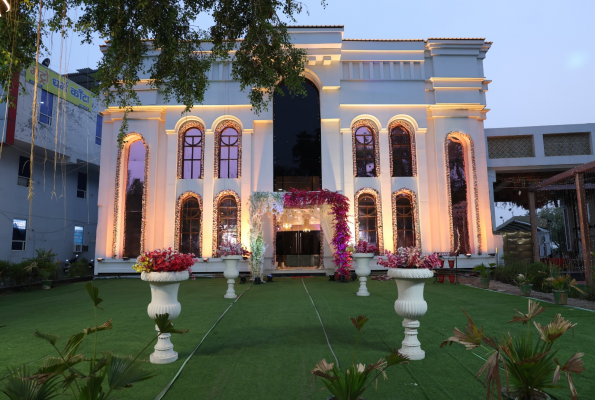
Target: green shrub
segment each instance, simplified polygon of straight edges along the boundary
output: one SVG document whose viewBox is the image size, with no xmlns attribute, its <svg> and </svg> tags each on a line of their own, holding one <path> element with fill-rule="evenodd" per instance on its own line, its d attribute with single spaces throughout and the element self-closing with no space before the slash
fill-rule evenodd
<svg viewBox="0 0 595 400">
<path fill-rule="evenodd" d="M 70 278 L 85 276 L 89 275 L 90 273 L 88 262 L 84 259 L 81 260 L 81 261 L 71 264 L 66 275 Z"/>
</svg>

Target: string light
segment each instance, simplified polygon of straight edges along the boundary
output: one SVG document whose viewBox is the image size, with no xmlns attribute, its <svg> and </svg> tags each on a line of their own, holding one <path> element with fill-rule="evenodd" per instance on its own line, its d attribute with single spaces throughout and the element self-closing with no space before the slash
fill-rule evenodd
<svg viewBox="0 0 595 400">
<path fill-rule="evenodd" d="M 215 154 L 214 177 L 215 179 L 219 178 L 219 174 L 220 138 L 221 134 L 225 129 L 230 128 L 234 129 L 238 134 L 238 161 L 237 170 L 238 168 L 237 178 L 241 178 L 242 154 L 242 130 L 240 125 L 236 121 L 232 120 L 222 120 L 217 126 L 215 130 Z"/>
<path fill-rule="evenodd" d="M 145 242 L 146 212 L 146 208 L 148 192 L 147 188 L 148 184 L 149 156 L 149 148 L 143 136 L 139 133 L 131 132 L 124 136 L 123 140 L 124 146 L 119 147 L 118 151 L 117 162 L 115 186 L 114 205 L 114 221 L 113 230 L 112 253 L 112 258 L 117 258 L 118 239 L 119 229 L 119 218 L 120 214 L 119 210 L 120 196 L 121 171 L 124 167 L 123 150 L 128 150 L 131 144 L 138 140 L 142 140 L 145 150 L 145 156 L 143 188 L 142 205 L 141 234 L 140 253 L 144 252 Z M 123 231 L 126 232 L 126 221 L 124 217 Z"/>
<path fill-rule="evenodd" d="M 417 201 L 417 196 L 415 192 L 406 188 L 402 188 L 393 193 L 392 200 L 393 233 L 393 239 L 395 252 L 399 247 L 405 247 L 403 246 L 398 246 L 397 239 L 397 211 L 396 213 L 397 204 L 396 204 L 398 196 L 404 196 L 408 197 L 412 207 L 413 215 L 414 228 L 415 242 L 415 246 L 421 249 L 421 235 L 419 225 L 419 217 Z"/>
<path fill-rule="evenodd" d="M 379 142 L 379 131 L 377 126 L 375 122 L 369 119 L 360 119 L 353 124 L 352 129 L 352 146 L 353 168 L 354 177 L 357 177 L 357 159 L 356 154 L 355 133 L 358 128 L 364 126 L 371 130 L 374 136 L 374 148 L 375 168 L 376 176 L 379 177 L 380 175 L 380 169 Z"/>
<path fill-rule="evenodd" d="M 359 237 L 359 221 L 357 217 L 359 214 L 359 197 L 363 194 L 367 194 L 371 195 L 374 199 L 376 210 L 377 216 L 376 214 L 377 237 L 378 241 L 377 246 L 379 250 L 379 254 L 384 254 L 383 236 L 383 232 L 382 211 L 381 202 L 379 194 L 377 190 L 370 188 L 363 188 L 358 191 L 355 195 L 354 207 L 355 209 L 355 234 Z"/>
<path fill-rule="evenodd" d="M 469 135 L 459 131 L 448 132 L 445 140 L 444 147 L 445 168 L 448 200 L 447 199 L 450 236 L 450 242 L 451 252 L 455 252 L 455 240 L 453 226 L 454 228 L 452 213 L 452 203 L 450 179 L 450 170 L 448 154 L 448 143 L 451 138 L 459 139 L 463 138 L 468 142 L 462 141 L 464 152 L 467 143 L 470 148 L 470 155 L 472 168 L 475 211 L 475 217 L 477 236 L 477 254 L 482 255 L 481 230 L 479 208 L 479 200 L 477 180 L 476 165 L 473 141 Z M 467 157 L 463 157 L 464 166 L 466 169 Z"/>
<path fill-rule="evenodd" d="M 203 213 L 203 204 L 202 199 L 200 195 L 192 191 L 187 191 L 180 195 L 176 203 L 175 216 L 175 225 L 174 248 L 177 251 L 179 251 L 179 244 L 181 229 L 181 213 L 184 202 L 188 199 L 193 197 L 197 199 L 199 205 L 200 215 L 202 217 Z M 199 223 L 199 240 L 198 253 L 194 253 L 197 258 L 201 257 L 202 253 L 203 233 L 202 218 L 201 219 L 201 223 Z"/>
<path fill-rule="evenodd" d="M 202 140 L 203 144 L 201 147 L 201 159 L 200 178 L 202 179 L 204 176 L 204 160 L 205 138 L 205 127 L 201 122 L 197 121 L 191 121 L 181 125 L 183 126 L 179 129 L 178 140 L 177 167 L 177 179 L 183 179 L 183 145 L 185 137 L 186 132 L 192 128 L 196 128 L 200 130 L 202 134 L 203 139 Z"/>
<path fill-rule="evenodd" d="M 403 128 L 410 136 L 410 146 L 412 165 L 412 176 L 416 178 L 417 174 L 416 145 L 415 131 L 412 126 L 408 121 L 398 119 L 390 122 L 388 126 L 389 149 L 390 165 L 390 169 L 391 177 L 394 176 L 393 165 L 393 158 L 391 137 L 391 133 L 394 128 L 399 127 Z"/>
<path fill-rule="evenodd" d="M 213 219 L 212 254 L 216 254 L 217 250 L 218 224 L 219 204 L 222 198 L 226 196 L 233 196 L 236 202 L 237 210 L 237 242 L 241 244 L 241 207 L 240 198 L 236 192 L 232 190 L 221 190 L 216 196 L 214 200 L 213 215 Z"/>
</svg>

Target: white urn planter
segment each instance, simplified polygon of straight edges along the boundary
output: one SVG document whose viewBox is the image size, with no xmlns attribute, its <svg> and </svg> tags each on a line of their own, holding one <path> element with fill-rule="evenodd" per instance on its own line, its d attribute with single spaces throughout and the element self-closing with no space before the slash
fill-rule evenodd
<svg viewBox="0 0 595 400">
<path fill-rule="evenodd" d="M 177 299 L 180 282 L 189 279 L 189 271 L 182 271 L 180 272 L 142 272 L 141 279 L 150 283 L 151 291 L 151 302 L 148 306 L 148 314 L 151 319 L 155 319 L 156 315 L 168 313 L 170 322 L 175 319 L 181 314 L 181 305 Z M 154 364 L 165 364 L 173 362 L 178 359 L 178 353 L 173 350 L 173 345 L 170 340 L 171 334 L 165 333 L 160 335 L 154 348 L 155 352 L 150 355 L 150 362 Z"/>
<path fill-rule="evenodd" d="M 388 277 L 395 278 L 396 284 L 398 288 L 398 298 L 395 302 L 395 310 L 398 315 L 404 318 L 402 325 L 405 329 L 405 338 L 402 343 L 402 346 L 399 352 L 409 357 L 410 360 L 420 360 L 425 358 L 425 353 L 421 348 L 421 344 L 417 337 L 418 334 L 417 329 L 420 325 L 419 319 L 427 312 L 427 304 L 423 296 L 424 287 L 426 279 L 433 277 L 433 271 L 429 269 L 405 268 L 388 268 Z"/>
<path fill-rule="evenodd" d="M 353 253 L 352 258 L 358 262 L 355 271 L 360 282 L 360 286 L 358 292 L 355 294 L 358 296 L 371 296 L 367 288 L 367 278 L 371 272 L 369 265 L 370 260 L 374 257 L 374 253 Z"/>
<path fill-rule="evenodd" d="M 224 298 L 235 299 L 237 296 L 234 287 L 235 283 L 235 279 L 239 276 L 239 271 L 237 267 L 239 262 L 243 257 L 240 255 L 231 255 L 229 256 L 223 256 L 221 257 L 224 262 L 226 266 L 224 273 L 224 276 L 227 280 L 228 288 Z"/>
</svg>

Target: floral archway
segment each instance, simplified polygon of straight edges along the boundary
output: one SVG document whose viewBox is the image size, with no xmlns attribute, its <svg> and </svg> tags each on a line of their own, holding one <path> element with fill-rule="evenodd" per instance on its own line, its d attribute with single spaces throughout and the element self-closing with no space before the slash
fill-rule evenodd
<svg viewBox="0 0 595 400">
<path fill-rule="evenodd" d="M 249 199 L 250 245 L 251 254 L 250 259 L 251 272 L 253 277 L 262 277 L 265 251 L 267 246 L 263 239 L 262 217 L 268 213 L 279 217 L 286 208 L 305 208 L 316 207 L 327 208 L 324 213 L 328 215 L 331 220 L 330 229 L 333 233 L 330 244 L 333 249 L 334 261 L 338 273 L 342 275 L 348 275 L 351 264 L 351 256 L 347 249 L 351 236 L 348 225 L 349 201 L 347 197 L 337 192 L 332 192 L 327 190 L 309 191 L 293 189 L 289 192 L 253 192 Z"/>
</svg>

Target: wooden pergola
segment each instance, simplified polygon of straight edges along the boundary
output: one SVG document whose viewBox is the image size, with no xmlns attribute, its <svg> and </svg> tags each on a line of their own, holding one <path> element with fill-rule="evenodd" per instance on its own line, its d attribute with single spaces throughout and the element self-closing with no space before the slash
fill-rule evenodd
<svg viewBox="0 0 595 400">
<path fill-rule="evenodd" d="M 532 235 L 533 253 L 534 262 L 540 260 L 539 242 L 537 238 L 538 234 L 535 193 L 539 190 L 543 190 L 547 188 L 549 190 L 576 190 L 577 203 L 580 235 L 585 276 L 587 283 L 592 283 L 592 275 L 593 257 L 591 251 L 589 232 L 589 225 L 587 209 L 585 177 L 585 173 L 590 172 L 595 172 L 595 161 L 574 168 L 544 180 L 529 187 L 528 197 L 529 199 L 529 211 Z M 559 182 L 569 179 L 574 177 L 574 185 L 565 184 L 561 185 L 551 186 Z"/>
</svg>

